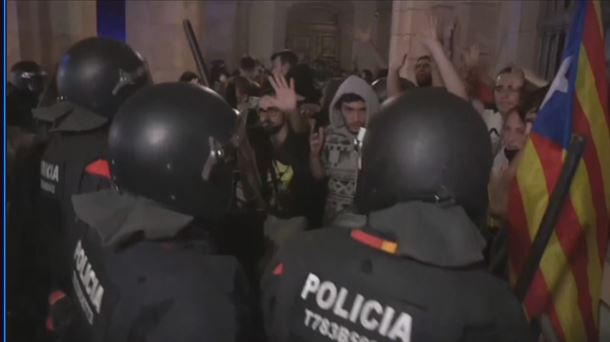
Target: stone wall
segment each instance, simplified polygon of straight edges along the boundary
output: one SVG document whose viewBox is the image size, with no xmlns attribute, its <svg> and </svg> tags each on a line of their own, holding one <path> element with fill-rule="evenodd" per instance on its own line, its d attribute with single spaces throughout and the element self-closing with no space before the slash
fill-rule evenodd
<svg viewBox="0 0 610 342">
<path fill-rule="evenodd" d="M 46 70 L 51 71 L 67 48 L 79 40 L 96 35 L 96 6 L 94 1 L 18 1 L 8 0 L 7 5 L 7 65 L 11 65 L 19 60 L 33 60 L 41 64 Z"/>
<path fill-rule="evenodd" d="M 407 52 L 409 56 L 408 67 L 401 72 L 412 79 L 412 67 L 416 58 L 426 52 L 414 36 L 429 10 L 435 13 L 445 22 L 455 20 L 458 24 L 453 36 L 454 61 L 459 63 L 459 51 L 475 41 L 481 45 L 485 57 L 494 63 L 492 71 L 509 63 L 516 63 L 534 69 L 538 49 L 537 24 L 539 1 L 508 1 L 494 0 L 484 1 L 402 1 L 378 0 L 374 1 L 324 1 L 340 10 L 340 57 L 343 67 L 350 69 L 355 61 L 360 68 L 377 69 L 379 65 L 374 52 L 354 41 L 346 33 L 350 27 L 365 29 L 371 27 L 378 50 L 387 61 L 387 55 L 401 56 Z M 222 57 L 231 69 L 235 68 L 241 56 L 248 53 L 268 64 L 271 53 L 286 46 L 287 14 L 294 5 L 320 2 L 295 0 L 277 1 L 177 1 L 126 1 L 126 18 L 127 42 L 142 53 L 149 62 L 156 81 L 176 80 L 184 70 L 195 70 L 195 65 L 182 28 L 182 19 L 190 19 L 207 61 Z M 7 6 L 8 61 L 10 65 L 19 59 L 32 59 L 40 62 L 50 70 L 64 50 L 79 39 L 96 35 L 96 1 L 21 1 L 9 0 Z"/>
<path fill-rule="evenodd" d="M 126 35 L 127 43 L 140 52 L 146 59 L 152 71 L 154 82 L 176 81 L 185 70 L 196 71 L 196 66 L 183 30 L 183 19 L 189 19 L 200 41 L 204 32 L 202 26 L 205 15 L 205 9 L 202 3 L 181 1 L 168 2 L 156 1 L 127 1 L 126 6 Z"/>
</svg>

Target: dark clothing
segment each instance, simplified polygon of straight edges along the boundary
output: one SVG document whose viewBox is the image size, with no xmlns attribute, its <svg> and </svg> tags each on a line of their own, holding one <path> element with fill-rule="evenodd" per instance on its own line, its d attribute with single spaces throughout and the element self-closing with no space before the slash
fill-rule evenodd
<svg viewBox="0 0 610 342">
<path fill-rule="evenodd" d="M 508 287 L 485 270 L 480 250 L 471 250 L 476 246 L 482 247 L 476 229 L 462 210 L 442 209 L 434 205 L 414 202 L 398 205 L 389 209 L 371 214 L 368 227 L 363 230 L 327 229 L 305 233 L 281 249 L 263 279 L 263 309 L 265 313 L 265 326 L 271 341 L 389 341 L 529 341 L 527 324 L 520 304 Z"/>
<path fill-rule="evenodd" d="M 6 247 L 7 263 L 7 325 L 8 341 L 41 341 L 45 334 L 44 323 L 46 316 L 48 288 L 50 278 L 48 263 L 48 238 L 37 220 L 38 215 L 37 208 L 39 186 L 40 158 L 44 149 L 44 142 L 21 128 L 9 126 L 7 130 L 7 207 Z"/>
<path fill-rule="evenodd" d="M 74 196 L 74 208 L 79 221 L 69 226 L 62 248 L 62 284 L 68 300 L 74 303 L 73 322 L 66 334 L 67 340 L 80 341 L 160 341 L 194 342 L 199 341 L 247 341 L 251 331 L 247 281 L 236 259 L 228 256 L 214 255 L 214 247 L 207 230 L 188 216 L 165 209 L 146 199 L 106 190 L 100 192 Z M 56 317 L 59 321 L 66 318 Z"/>
<path fill-rule="evenodd" d="M 99 160 L 105 160 L 107 145 L 107 127 L 103 121 L 88 120 L 84 109 L 64 102 L 47 109 L 45 114 L 55 112 L 60 114 L 55 115 L 39 116 L 52 122 L 54 127 L 51 131 L 50 140 L 42 157 L 40 168 L 40 179 L 42 223 L 48 230 L 59 233 L 66 222 L 72 222 L 74 218 L 71 202 L 72 195 L 110 187 L 109 178 L 86 172 L 86 167 Z"/>
<path fill-rule="evenodd" d="M 55 245 L 54 239 L 59 239 L 64 233 L 63 228 L 75 219 L 70 200 L 72 195 L 110 187 L 110 180 L 100 176 L 91 174 L 86 172 L 87 166 L 105 158 L 107 140 L 105 131 L 100 130 L 83 134 L 57 133 L 53 134 L 42 158 L 40 168 L 40 179 L 41 199 L 40 203 L 42 227 L 53 236 L 50 245 Z"/>
<path fill-rule="evenodd" d="M 269 213 L 282 219 L 300 216 L 306 217 L 311 225 L 318 221 L 323 203 L 319 196 L 323 188 L 323 183 L 316 181 L 311 174 L 309 162 L 309 143 L 308 136 L 290 131 L 284 143 L 280 146 L 273 148 L 270 143 L 267 147 L 271 149 L 270 160 L 265 161 L 266 169 L 264 173 L 266 188 L 267 199 L 270 205 Z"/>
<path fill-rule="evenodd" d="M 38 105 L 38 95 L 26 90 L 19 90 L 11 84 L 7 84 L 6 107 L 7 113 L 6 117 L 7 125 L 17 126 L 33 132 L 35 128 L 34 125 L 34 120 L 32 110 Z"/>
<path fill-rule="evenodd" d="M 52 106 L 38 109 L 33 113 L 38 119 L 48 123 L 51 127 L 49 140 L 38 167 L 39 177 L 37 181 L 40 192 L 40 197 L 38 205 L 40 226 L 43 233 L 47 253 L 42 253 L 38 257 L 43 258 L 51 275 L 50 283 L 46 287 L 47 295 L 61 287 L 61 251 L 62 241 L 65 237 L 67 226 L 74 223 L 75 217 L 71 202 L 72 195 L 111 187 L 109 174 L 91 172 L 87 172 L 87 168 L 100 162 L 104 163 L 107 146 L 107 128 L 106 119 L 99 117 L 83 108 L 67 102 L 61 102 Z"/>
</svg>

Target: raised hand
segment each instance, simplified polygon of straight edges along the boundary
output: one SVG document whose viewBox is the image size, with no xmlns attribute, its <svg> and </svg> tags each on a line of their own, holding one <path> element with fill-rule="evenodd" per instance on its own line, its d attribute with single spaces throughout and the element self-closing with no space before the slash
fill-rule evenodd
<svg viewBox="0 0 610 342">
<path fill-rule="evenodd" d="M 274 76 L 268 78 L 270 83 L 273 88 L 275 92 L 275 96 L 271 98 L 271 105 L 277 108 L 281 111 L 286 113 L 293 112 L 297 111 L 297 95 L 295 89 L 294 79 L 290 80 L 289 85 L 288 83 L 283 75 L 277 74 L 272 75 Z"/>
</svg>

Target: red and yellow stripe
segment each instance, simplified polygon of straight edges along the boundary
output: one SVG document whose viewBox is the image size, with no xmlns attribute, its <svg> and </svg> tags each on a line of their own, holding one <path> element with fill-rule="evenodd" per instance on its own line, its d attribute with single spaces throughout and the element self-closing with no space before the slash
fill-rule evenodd
<svg viewBox="0 0 610 342">
<path fill-rule="evenodd" d="M 545 314 L 549 315 L 558 335 L 562 341 L 599 341 L 597 309 L 601 290 L 602 265 L 608 239 L 610 204 L 610 121 L 608 115 L 608 98 L 603 51 L 603 35 L 599 1 L 588 3 L 578 60 L 575 99 L 572 117 L 573 133 L 587 137 L 587 144 L 583 158 L 575 174 L 569 197 L 547 248 L 543 256 L 533 284 L 524 302 L 529 317 L 535 317 Z M 524 151 L 523 158 L 517 172 L 516 181 L 511 191 L 510 221 L 512 229 L 510 239 L 511 274 L 513 278 L 522 271 L 530 248 L 548 204 L 549 198 L 557 183 L 565 155 L 565 151 L 548 139 L 533 134 Z"/>
</svg>

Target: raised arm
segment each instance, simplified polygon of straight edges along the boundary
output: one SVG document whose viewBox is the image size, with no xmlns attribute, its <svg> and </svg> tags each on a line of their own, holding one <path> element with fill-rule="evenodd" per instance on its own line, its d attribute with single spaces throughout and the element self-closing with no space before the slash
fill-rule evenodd
<svg viewBox="0 0 610 342">
<path fill-rule="evenodd" d="M 465 86 L 457 71 L 452 63 L 446 55 L 442 45 L 438 37 L 438 32 L 437 28 L 439 20 L 431 15 L 418 36 L 419 38 L 429 51 L 439 70 L 442 79 L 448 91 L 468 101 L 468 98 Z"/>
</svg>

